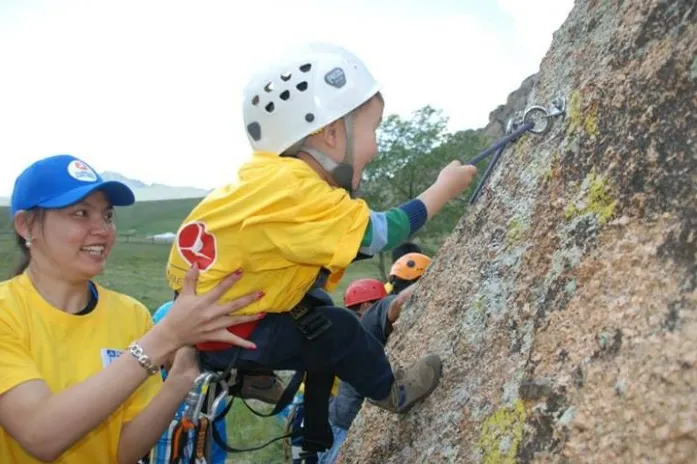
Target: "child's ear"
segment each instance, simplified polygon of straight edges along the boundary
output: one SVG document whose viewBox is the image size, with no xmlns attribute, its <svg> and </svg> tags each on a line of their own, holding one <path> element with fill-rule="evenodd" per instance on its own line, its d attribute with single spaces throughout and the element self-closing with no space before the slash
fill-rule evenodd
<svg viewBox="0 0 697 464">
<path fill-rule="evenodd" d="M 324 143 L 333 148 L 337 147 L 338 141 L 338 122 L 336 121 L 326 127 L 322 132 Z"/>
</svg>

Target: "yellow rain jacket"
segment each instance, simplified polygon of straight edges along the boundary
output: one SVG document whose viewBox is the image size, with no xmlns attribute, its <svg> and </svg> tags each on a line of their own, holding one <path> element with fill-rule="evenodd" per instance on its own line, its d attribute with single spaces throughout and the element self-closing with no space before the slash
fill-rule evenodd
<svg viewBox="0 0 697 464">
<path fill-rule="evenodd" d="M 264 291 L 264 297 L 236 314 L 253 314 L 261 312 L 286 312 L 293 308 L 309 290 L 322 267 L 331 271 L 326 288 L 329 292 L 336 288 L 346 268 L 356 256 L 369 221 L 369 207 L 363 200 L 351 198 L 344 189 L 332 187 L 302 160 L 265 153 L 254 153 L 251 159 L 240 168 L 238 182 L 213 191 L 193 209 L 180 228 L 170 253 L 166 273 L 170 288 L 181 291 L 185 272 L 197 261 L 200 271 L 197 293 L 206 293 L 227 275 L 241 267 L 245 270 L 242 279 L 226 292 L 222 301 L 227 301 L 251 292 Z"/>
</svg>

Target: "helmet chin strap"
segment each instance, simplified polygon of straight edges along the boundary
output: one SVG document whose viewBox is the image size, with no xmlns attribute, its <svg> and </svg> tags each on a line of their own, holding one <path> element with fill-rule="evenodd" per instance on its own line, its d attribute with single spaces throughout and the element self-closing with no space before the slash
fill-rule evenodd
<svg viewBox="0 0 697 464">
<path fill-rule="evenodd" d="M 299 150 L 307 153 L 315 159 L 330 175 L 337 185 L 347 190 L 352 197 L 353 195 L 352 181 L 354 172 L 353 165 L 353 115 L 349 114 L 343 118 L 346 136 L 346 145 L 345 154 L 342 162 L 337 162 L 326 154 L 314 148 L 302 144 Z"/>
</svg>

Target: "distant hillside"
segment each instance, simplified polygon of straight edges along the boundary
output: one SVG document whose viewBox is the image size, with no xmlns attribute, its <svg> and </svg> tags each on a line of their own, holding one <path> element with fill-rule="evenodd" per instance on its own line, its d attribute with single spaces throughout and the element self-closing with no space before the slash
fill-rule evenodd
<svg viewBox="0 0 697 464">
<path fill-rule="evenodd" d="M 100 174 L 106 180 L 116 180 L 124 183 L 133 189 L 138 202 L 147 201 L 154 201 L 174 199 L 201 198 L 205 196 L 210 190 L 193 187 L 185 187 L 171 186 L 157 183 L 147 184 L 139 180 L 129 178 L 115 172 L 106 171 Z M 9 197 L 0 197 L 0 206 L 9 206 Z"/>
<path fill-rule="evenodd" d="M 116 180 L 124 183 L 133 189 L 135 193 L 137 201 L 154 201 L 172 199 L 195 198 L 202 198 L 210 191 L 204 189 L 193 187 L 183 187 L 171 186 L 155 183 L 149 185 L 139 180 L 128 178 L 118 173 L 112 172 L 104 172 L 100 174 L 106 180 Z"/>
<path fill-rule="evenodd" d="M 156 201 L 145 201 L 137 203 L 130 207 L 116 208 L 116 223 L 119 235 L 128 234 L 138 237 L 142 237 L 169 232 L 176 232 L 182 221 L 195 205 L 199 202 L 201 198 L 190 198 L 186 199 L 179 199 Z M 0 208 L 0 235 L 10 231 L 8 207 L 4 206 Z"/>
</svg>

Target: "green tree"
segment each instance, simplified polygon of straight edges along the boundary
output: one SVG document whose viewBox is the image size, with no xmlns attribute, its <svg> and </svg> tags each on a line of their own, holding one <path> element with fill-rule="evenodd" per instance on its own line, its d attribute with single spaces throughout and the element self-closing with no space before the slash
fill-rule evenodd
<svg viewBox="0 0 697 464">
<path fill-rule="evenodd" d="M 409 120 L 396 115 L 389 115 L 382 124 L 378 137 L 378 146 L 380 154 L 365 170 L 360 195 L 365 198 L 374 210 L 385 210 L 417 196 L 435 181 L 441 169 L 454 159 L 465 161 L 470 159 L 483 148 L 486 142 L 477 130 L 469 130 L 450 134 L 447 130 L 448 118 L 440 111 L 428 105 L 413 113 Z M 469 192 L 465 192 L 462 196 L 452 202 L 413 238 L 427 253 L 433 254 L 439 247 L 443 239 L 452 229 L 464 212 Z M 381 254 L 378 258 L 377 268 L 384 278 L 387 265 L 385 254 Z"/>
</svg>

